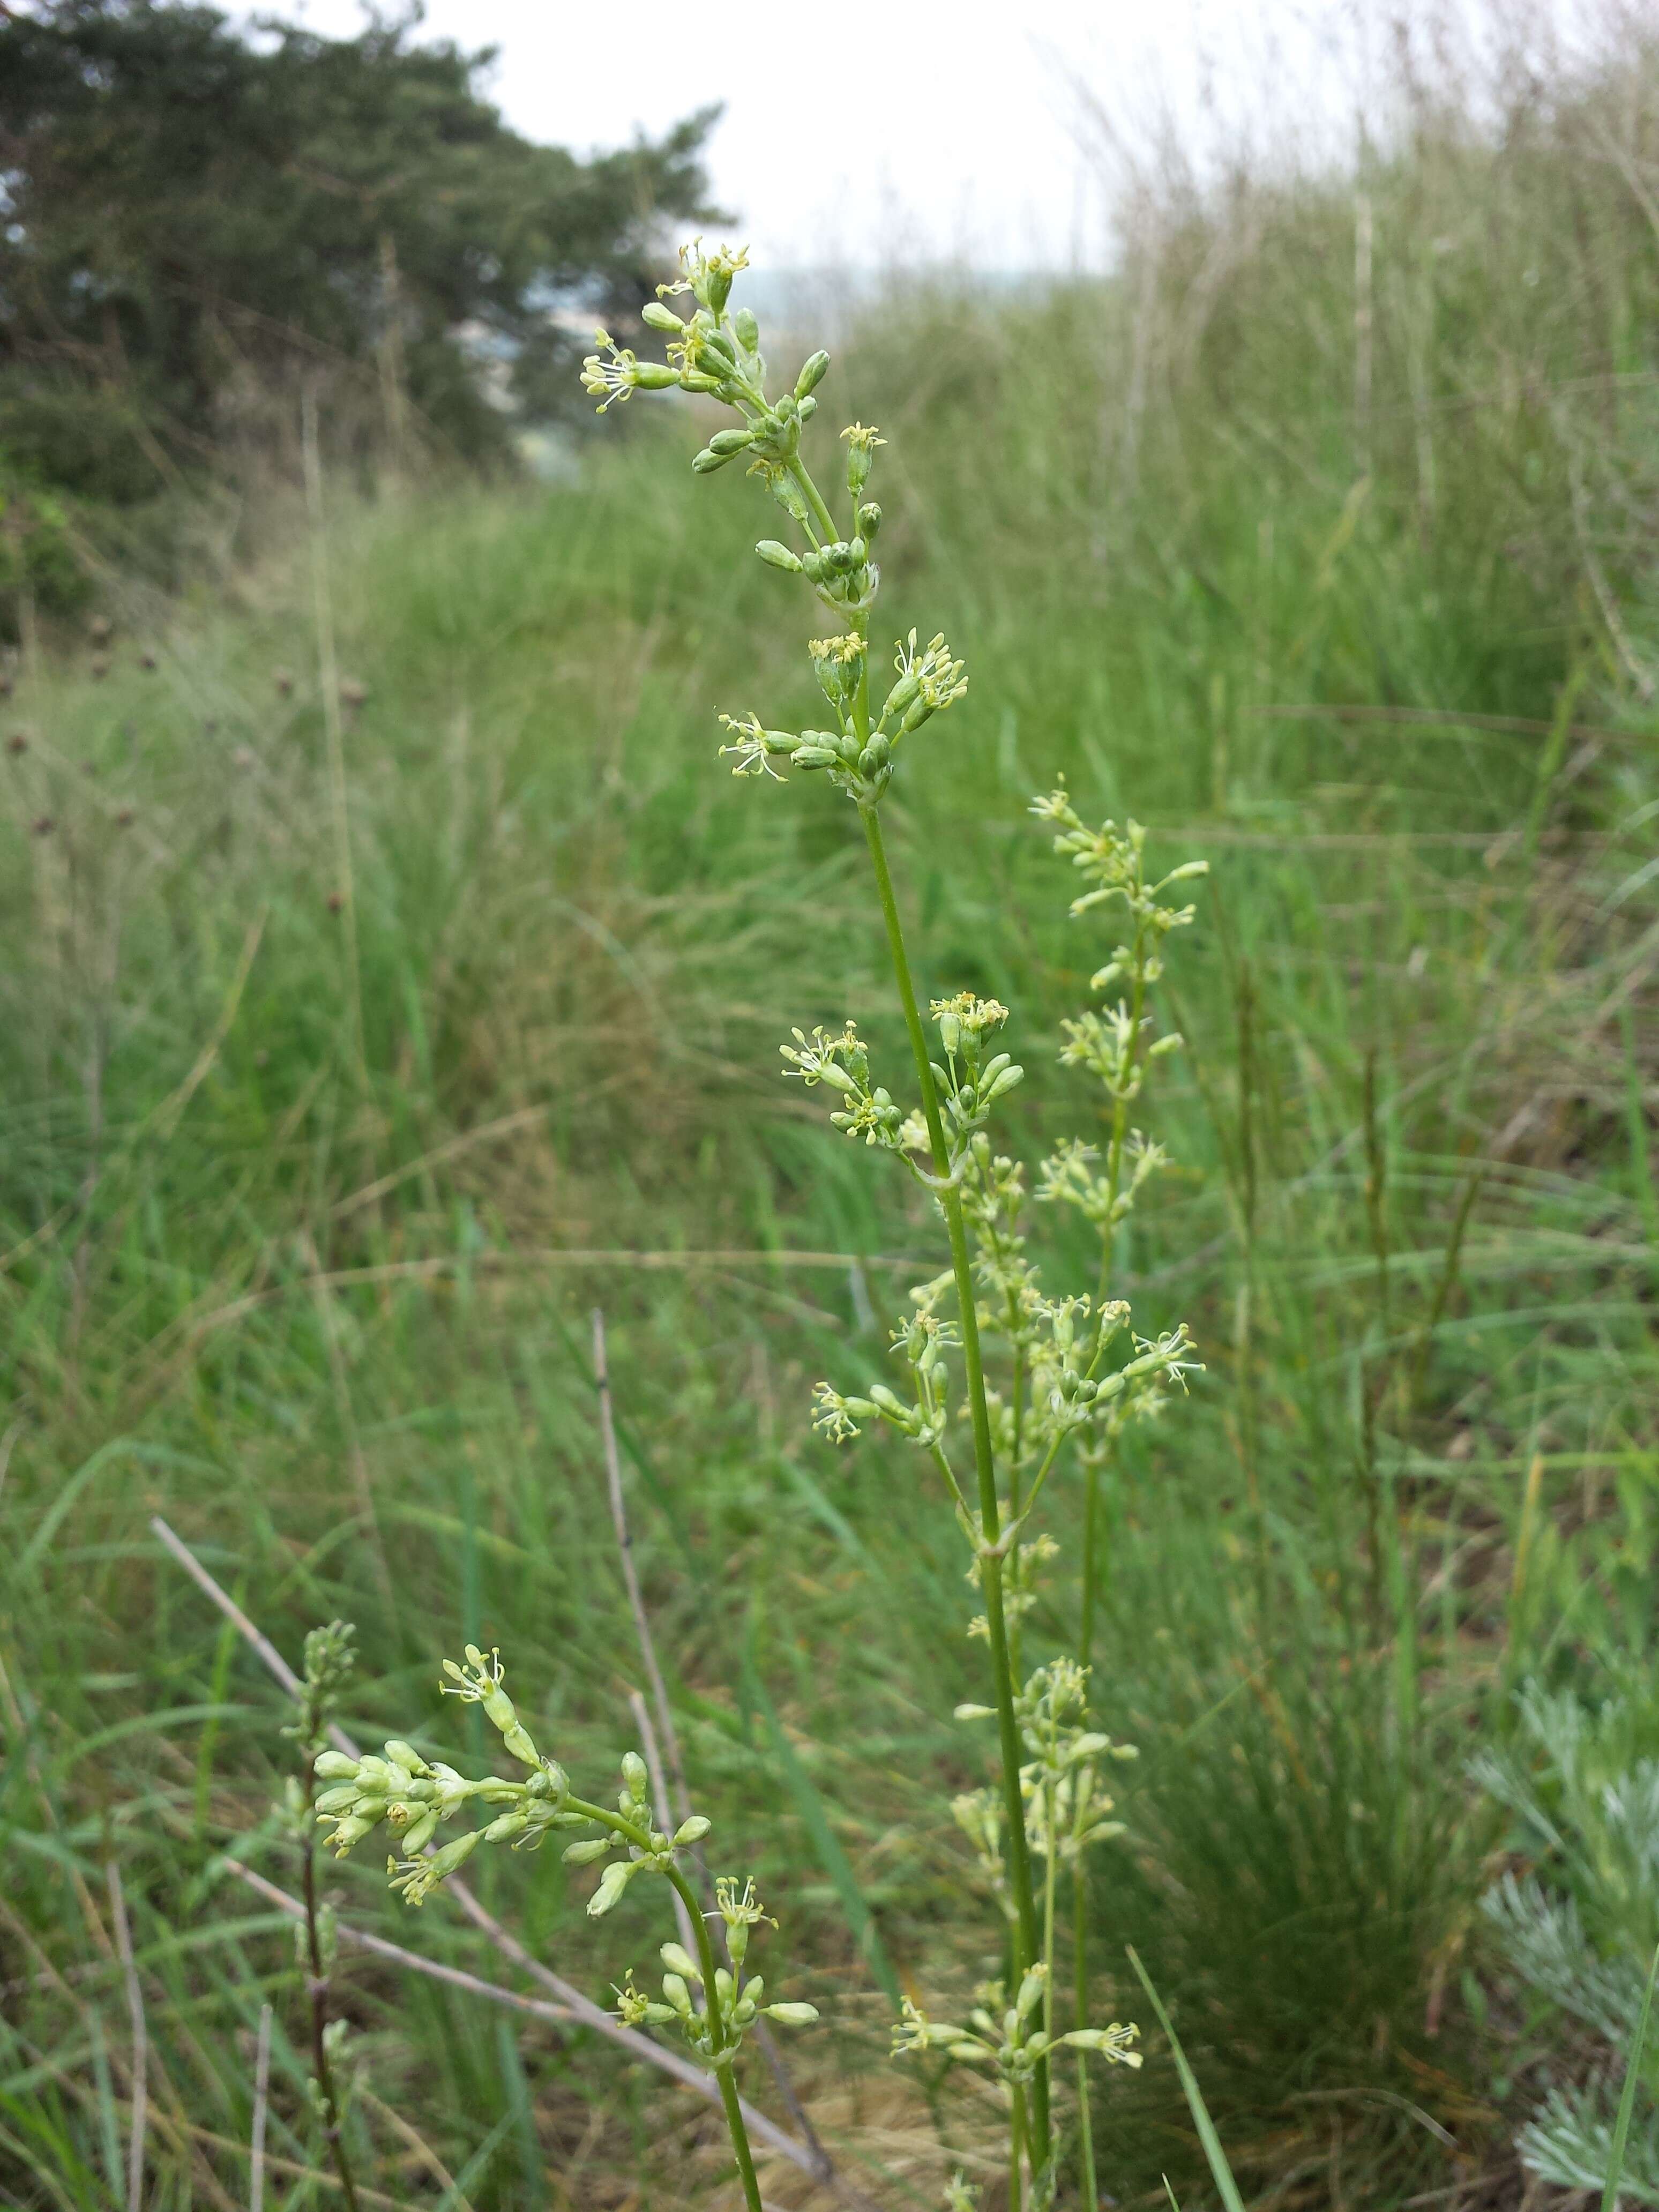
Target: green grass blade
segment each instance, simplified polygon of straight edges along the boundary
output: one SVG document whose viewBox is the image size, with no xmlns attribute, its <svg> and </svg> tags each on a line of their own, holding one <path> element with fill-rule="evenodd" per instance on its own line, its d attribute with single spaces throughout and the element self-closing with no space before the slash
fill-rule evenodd
<svg viewBox="0 0 1659 2212">
<path fill-rule="evenodd" d="M 1167 2038 L 1202 2147 L 1226 2212 L 1245 2212 L 1244 2205 L 1196 2081 L 1164 2008 L 1137 1953 L 1130 1946 L 1127 1953 Z"/>
<path fill-rule="evenodd" d="M 1607 2174 L 1601 2200 L 1601 2212 L 1616 2212 L 1619 2193 L 1656 1978 L 1659 1974 L 1659 1948 L 1655 1950 L 1629 2054 L 1611 2147 Z"/>
<path fill-rule="evenodd" d="M 897 1978 L 883 1945 L 875 1919 L 852 1866 L 831 1825 L 824 1802 L 783 1729 L 754 1664 L 752 1638 L 744 1652 L 744 1668 L 750 1702 L 764 1721 L 773 1753 L 805 1826 L 820 1863 L 836 1891 L 859 1950 L 896 2012 L 901 2008 L 902 1996 Z"/>
</svg>

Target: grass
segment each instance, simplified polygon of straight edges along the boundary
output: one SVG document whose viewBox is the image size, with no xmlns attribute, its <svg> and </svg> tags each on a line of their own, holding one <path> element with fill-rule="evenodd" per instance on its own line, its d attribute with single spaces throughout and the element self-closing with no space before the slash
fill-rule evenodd
<svg viewBox="0 0 1659 2212">
<path fill-rule="evenodd" d="M 71 640 L 9 703 L 27 748 L 0 758 L 0 1297 L 6 1304 L 0 2168 L 9 2203 L 127 2203 L 129 1993 L 103 1865 L 118 1862 L 151 2061 L 147 2201 L 243 2203 L 261 2005 L 273 2005 L 267 2190 L 322 2203 L 301 2009 L 281 1917 L 212 1869 L 233 1844 L 281 1881 L 279 1702 L 253 1656 L 159 1552 L 147 1517 L 160 1510 L 291 1658 L 313 1620 L 359 1624 L 356 1734 L 420 1713 L 445 1741 L 434 1662 L 469 1637 L 501 1641 L 538 1735 L 575 1760 L 603 1754 L 638 1678 L 609 1523 L 586 1311 L 603 1304 L 635 1514 L 635 1541 L 699 1793 L 728 1849 L 786 1899 L 802 1985 L 834 2021 L 800 2067 L 826 2136 L 884 2203 L 933 2202 L 983 2115 L 952 2083 L 902 2081 L 878 2061 L 904 1986 L 967 1985 L 965 1864 L 945 1805 L 975 1773 L 947 1719 L 980 1686 L 944 1503 L 877 1438 L 839 1455 L 806 1422 L 807 1386 L 881 1369 L 886 1324 L 910 1275 L 937 1267 L 924 1217 L 775 1080 L 777 1041 L 876 1000 L 880 947 L 846 823 L 793 787 L 756 793 L 713 760 L 714 708 L 750 705 L 775 580 L 744 556 L 754 517 L 728 477 L 665 489 L 648 425 L 594 449 L 574 483 L 516 494 L 454 489 L 363 507 L 336 487 L 325 549 L 342 669 L 348 911 L 302 528 L 291 557 L 161 611 L 112 582 L 115 666 L 95 682 Z M 1067 777 L 1086 812 L 1133 811 L 1162 854 L 1212 862 L 1198 927 L 1176 943 L 1170 989 L 1190 1049 L 1167 1066 L 1157 1127 L 1184 1171 L 1138 1215 L 1127 1261 L 1142 1328 L 1192 1321 L 1207 1368 L 1191 1405 L 1131 1438 L 1110 1497 L 1100 1702 L 1112 1732 L 1139 1742 L 1122 1797 L 1129 1832 L 1094 1905 L 1098 1975 L 1126 2014 L 1133 1943 L 1176 2025 L 1248 2201 L 1386 2205 L 1503 2174 L 1511 2081 L 1500 1985 L 1476 1917 L 1501 1829 L 1464 1776 L 1529 1674 L 1595 1686 L 1609 1658 L 1650 1650 L 1655 1509 L 1652 235 L 1611 143 L 1644 158 L 1656 126 L 1651 58 L 1624 53 L 1615 78 L 1522 103 L 1495 147 L 1452 112 L 1363 179 L 1376 216 L 1371 403 L 1355 419 L 1352 179 L 1175 199 L 1131 240 L 1122 281 L 1012 312 L 945 294 L 910 300 L 900 337 L 866 335 L 833 374 L 890 438 L 889 578 L 924 626 L 966 645 L 974 688 L 933 742 L 950 773 L 914 786 L 890 817 L 905 896 L 921 925 L 927 981 L 1014 1006 L 1024 1054 L 1036 1060 L 1100 961 L 1024 815 L 1030 793 Z M 669 2102 L 584 2033 L 557 2033 L 355 1957 L 340 1976 L 362 2039 L 361 2162 L 387 2199 L 449 2207 L 684 2203 L 717 2169 L 701 2107 Z M 1099 2100 L 1101 2171 L 1119 2201 L 1192 2207 L 1212 2185 L 1165 2047 Z M 616 1957 L 553 1856 L 489 1869 L 483 1890 L 537 1953 L 601 1996 Z M 493 1978 L 499 1965 L 442 1905 L 418 1947 Z M 404 1939 L 376 1876 L 347 1866 L 343 1912 Z M 802 678 L 780 654 L 751 701 L 787 720 Z M 707 1563 L 696 1587 L 666 1571 L 672 1532 Z"/>
</svg>

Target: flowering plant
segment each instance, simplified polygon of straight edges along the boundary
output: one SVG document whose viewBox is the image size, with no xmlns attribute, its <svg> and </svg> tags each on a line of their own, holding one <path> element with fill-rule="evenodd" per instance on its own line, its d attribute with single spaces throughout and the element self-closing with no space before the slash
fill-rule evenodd
<svg viewBox="0 0 1659 2212">
<path fill-rule="evenodd" d="M 903 1386 L 817 1387 L 817 1425 L 837 1443 L 875 1420 L 906 1437 L 927 1457 L 955 1510 L 983 1609 L 968 1629 L 987 1644 L 993 1702 L 958 1711 L 996 1724 L 997 1785 L 958 1800 L 954 1809 L 1006 1920 L 1008 1974 L 960 2025 L 934 2021 L 909 2003 L 895 2034 L 897 2052 L 927 2050 L 991 2071 L 1006 2087 L 1012 2172 L 1022 2200 L 1052 2202 L 1060 2167 L 1054 2058 L 1064 2048 L 1076 2053 L 1079 2155 L 1086 2203 L 1097 2202 L 1085 2059 L 1139 2065 L 1133 2025 L 1091 2026 L 1085 1851 L 1118 1832 L 1103 1778 L 1108 1762 L 1134 1754 L 1093 1727 L 1086 1704 L 1097 1595 L 1100 1480 L 1125 1425 L 1158 1413 L 1195 1364 L 1186 1326 L 1146 1339 L 1112 1285 L 1116 1236 L 1144 1183 L 1167 1159 L 1129 1121 L 1150 1069 L 1182 1040 L 1156 1032 L 1149 1003 L 1167 936 L 1194 915 L 1167 895 L 1206 866 L 1196 860 L 1149 879 L 1140 825 L 1088 827 L 1062 786 L 1032 805 L 1085 884 L 1073 914 L 1121 907 L 1128 933 L 1092 979 L 1105 1002 L 1066 1022 L 1061 1060 L 1093 1075 L 1105 1096 L 1105 1147 L 1073 1139 L 1042 1162 L 1035 1188 L 1039 1202 L 1077 1207 L 1099 1232 L 1097 1277 L 1087 1291 L 1051 1295 L 1028 1250 L 1026 1170 L 993 1143 L 994 1113 L 1025 1074 L 1000 1039 L 1011 1015 L 1000 1003 L 961 991 L 923 1003 L 915 982 L 880 820 L 883 798 L 925 728 L 968 692 L 964 665 L 939 633 L 921 647 L 915 628 L 896 642 L 888 682 L 871 641 L 883 509 L 868 491 L 882 436 L 860 422 L 843 429 L 846 520 L 839 520 L 802 457 L 830 357 L 814 351 L 789 386 L 773 397 L 754 313 L 729 301 L 745 254 L 684 248 L 679 277 L 642 309 L 642 324 L 668 339 L 664 363 L 644 361 L 601 332 L 583 377 L 602 414 L 637 391 L 678 389 L 731 412 L 691 462 L 704 475 L 743 459 L 786 518 L 789 539 L 761 539 L 757 556 L 813 592 L 833 629 L 808 647 L 826 727 L 773 728 L 756 711 L 720 715 L 734 775 L 782 780 L 787 768 L 820 774 L 854 806 L 869 856 L 912 1065 L 906 1076 L 879 1079 L 857 1027 L 799 1029 L 781 1048 L 786 1073 L 832 1096 L 831 1126 L 890 1156 L 927 1194 L 945 1230 L 950 1267 L 919 1288 L 891 1341 Z M 1032 1519 L 1055 1468 L 1068 1453 L 1084 1472 L 1084 1522 L 1077 1649 L 1023 1674 L 1022 1628 L 1056 1547 Z M 1069 1881 L 1073 1968 L 1067 2026 L 1057 2013 L 1056 1893 L 1062 1865 Z"/>
</svg>

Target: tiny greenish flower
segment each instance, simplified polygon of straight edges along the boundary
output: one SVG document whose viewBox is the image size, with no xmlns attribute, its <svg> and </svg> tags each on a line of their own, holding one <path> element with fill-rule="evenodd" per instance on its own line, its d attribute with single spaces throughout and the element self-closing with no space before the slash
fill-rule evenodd
<svg viewBox="0 0 1659 2212">
<path fill-rule="evenodd" d="M 643 1862 L 636 1859 L 611 1859 L 586 1907 L 589 1917 L 597 1919 L 609 1912 L 619 1901 L 635 1875 L 641 1871 Z"/>
<path fill-rule="evenodd" d="M 1100 2055 L 1110 2063 L 1122 2064 L 1137 2070 L 1144 2063 L 1144 2055 L 1131 2047 L 1139 2031 L 1134 2024 L 1121 2025 L 1115 2022 L 1103 2029 L 1073 2030 L 1061 2039 L 1068 2045 Z"/>
<path fill-rule="evenodd" d="M 598 413 L 603 415 L 616 403 L 625 402 L 640 383 L 638 358 L 631 349 L 618 348 L 602 327 L 595 331 L 595 343 L 599 350 L 584 359 L 581 380 L 586 392 L 599 398 Z"/>
<path fill-rule="evenodd" d="M 732 733 L 734 742 L 720 745 L 719 754 L 735 756 L 733 775 L 764 775 L 781 781 L 785 781 L 780 770 L 772 765 L 774 759 L 793 757 L 799 741 L 793 734 L 764 729 L 753 712 L 738 719 L 722 714 L 719 718 L 723 727 Z"/>
<path fill-rule="evenodd" d="M 919 648 L 915 629 L 896 647 L 895 665 L 899 677 L 883 705 L 880 720 L 884 725 L 896 716 L 906 732 L 920 726 L 932 714 L 945 709 L 965 694 L 968 686 L 963 661 L 952 658 L 943 633 L 937 634 L 925 647 Z"/>
<path fill-rule="evenodd" d="M 715 1882 L 716 1911 L 729 1930 L 742 1926 L 750 1927 L 762 1923 L 775 1927 L 777 1923 L 764 1911 L 757 1894 L 753 1877 L 746 1878 L 740 1887 L 735 1876 L 720 1876 Z"/>
<path fill-rule="evenodd" d="M 464 1865 L 484 1838 L 483 1831 L 468 1831 L 432 1853 L 401 1860 L 388 1858 L 389 1887 L 402 1893 L 408 1905 L 419 1907 L 434 1888 Z"/>
<path fill-rule="evenodd" d="M 871 473 L 875 450 L 887 442 L 873 427 L 855 422 L 842 431 L 842 438 L 848 442 L 846 477 L 848 492 L 855 501 L 860 499 Z"/>
<path fill-rule="evenodd" d="M 711 254 L 704 254 L 700 237 L 679 249 L 680 274 L 677 279 L 657 287 L 657 296 L 660 301 L 689 291 L 702 307 L 717 315 L 724 310 L 736 274 L 749 266 L 747 249 L 734 249 L 724 245 Z"/>
</svg>

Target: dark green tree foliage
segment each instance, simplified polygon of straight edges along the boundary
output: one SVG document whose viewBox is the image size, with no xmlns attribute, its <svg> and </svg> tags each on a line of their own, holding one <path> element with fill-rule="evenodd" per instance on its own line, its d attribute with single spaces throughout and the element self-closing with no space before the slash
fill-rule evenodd
<svg viewBox="0 0 1659 2212">
<path fill-rule="evenodd" d="M 705 216 L 701 148 L 714 112 L 696 114 L 660 139 L 586 161 L 517 137 L 476 86 L 492 54 L 413 42 L 418 9 L 339 41 L 274 21 L 244 37 L 216 9 L 147 0 L 46 0 L 30 15 L 0 17 L 0 443 L 13 470 L 98 498 L 130 501 L 157 490 L 173 471 L 215 461 L 234 403 L 291 384 L 302 364 L 328 369 L 375 405 L 398 436 L 406 424 L 469 458 L 487 458 L 505 446 L 504 396 L 544 415 L 572 382 L 558 305 L 614 314 L 655 273 L 670 233 Z"/>
</svg>

